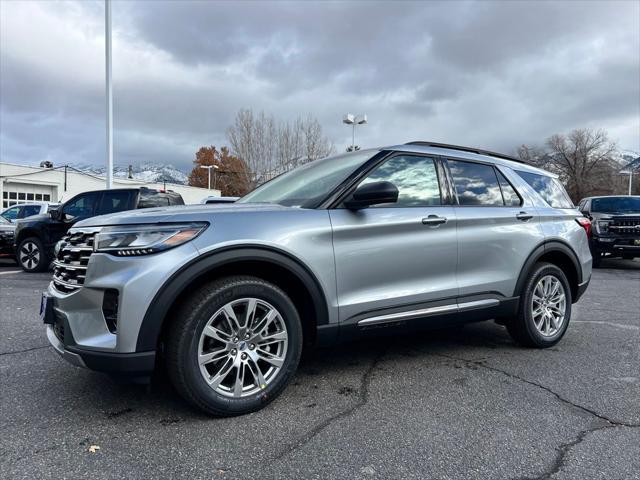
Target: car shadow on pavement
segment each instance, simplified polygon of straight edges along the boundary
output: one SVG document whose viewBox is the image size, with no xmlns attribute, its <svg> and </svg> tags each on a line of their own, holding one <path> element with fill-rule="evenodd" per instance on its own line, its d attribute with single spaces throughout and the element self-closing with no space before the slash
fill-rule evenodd
<svg viewBox="0 0 640 480">
<path fill-rule="evenodd" d="M 304 351 L 298 370 L 289 387 L 267 409 L 285 410 L 302 397 L 322 396 L 324 392 L 313 392 L 322 388 L 345 397 L 358 394 L 357 382 L 365 371 L 382 357 L 412 357 L 412 361 L 429 363 L 430 359 L 440 361 L 451 352 L 475 346 L 483 351 L 504 348 L 517 348 L 507 335 L 505 329 L 492 322 L 483 322 L 477 324 L 427 331 L 411 334 L 392 334 L 388 336 L 363 339 L 328 348 L 309 348 Z M 107 378 L 101 374 L 78 369 L 77 381 L 66 384 L 69 390 L 78 389 L 92 397 L 82 404 L 94 412 L 81 412 L 81 416 L 101 413 L 111 420 L 134 412 L 148 419 L 152 418 L 164 425 L 189 421 L 199 421 L 211 418 L 183 400 L 172 387 L 164 371 L 159 369 L 154 376 L 150 385 L 140 385 Z M 263 410 L 250 415 L 261 415 Z"/>
<path fill-rule="evenodd" d="M 598 270 L 616 269 L 619 270 L 640 270 L 640 257 L 632 260 L 619 258 L 606 258 L 606 257 L 601 260 L 601 264 L 598 268 Z"/>
</svg>

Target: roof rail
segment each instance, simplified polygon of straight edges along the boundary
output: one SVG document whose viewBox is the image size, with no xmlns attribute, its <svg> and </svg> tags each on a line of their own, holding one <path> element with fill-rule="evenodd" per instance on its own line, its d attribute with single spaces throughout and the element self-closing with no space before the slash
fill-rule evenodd
<svg viewBox="0 0 640 480">
<path fill-rule="evenodd" d="M 481 149 L 470 147 L 460 146 L 448 144 L 424 141 L 415 141 L 406 143 L 406 145 L 411 145 L 431 147 L 443 148 L 462 151 L 472 153 L 491 156 L 516 162 L 525 164 L 527 163 L 518 158 L 504 154 Z"/>
</svg>

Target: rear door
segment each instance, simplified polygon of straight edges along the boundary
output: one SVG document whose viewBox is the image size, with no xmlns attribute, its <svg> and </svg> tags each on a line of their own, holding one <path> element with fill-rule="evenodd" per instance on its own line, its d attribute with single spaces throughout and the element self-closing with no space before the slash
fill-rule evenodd
<svg viewBox="0 0 640 480">
<path fill-rule="evenodd" d="M 39 215 L 40 214 L 42 209 L 40 205 L 25 205 L 27 206 L 23 206 L 19 218 L 27 218 L 35 215 Z M 45 213 L 47 212 L 42 212 Z"/>
<path fill-rule="evenodd" d="M 332 223 L 340 320 L 344 323 L 355 323 L 367 318 L 403 311 L 419 310 L 422 303 L 449 297 L 453 303 L 457 294 L 456 271 L 457 250 L 455 213 L 440 175 L 439 162 L 430 157 L 397 153 L 372 170 L 359 184 L 389 180 L 399 189 L 398 202 L 352 211 L 342 207 L 330 210 L 330 218 Z"/>
<path fill-rule="evenodd" d="M 103 192 L 102 192 L 96 213 L 96 215 L 103 215 L 111 213 L 114 213 L 131 209 L 133 204 L 132 197 L 135 194 L 129 190 L 119 190 L 115 189 Z"/>
<path fill-rule="evenodd" d="M 528 198 L 521 196 L 500 170 L 490 164 L 450 159 L 447 161 L 457 200 L 455 208 L 458 230 L 458 279 L 461 301 L 465 301 L 468 296 L 508 297 L 512 295 L 519 275 L 528 256 L 544 239 L 537 212 Z"/>
</svg>

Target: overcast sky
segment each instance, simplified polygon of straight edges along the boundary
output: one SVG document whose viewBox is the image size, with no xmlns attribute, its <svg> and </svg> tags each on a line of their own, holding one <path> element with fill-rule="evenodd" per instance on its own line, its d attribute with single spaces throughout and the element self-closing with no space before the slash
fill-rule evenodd
<svg viewBox="0 0 640 480">
<path fill-rule="evenodd" d="M 418 139 L 470 145 L 508 152 L 523 143 L 542 143 L 549 135 L 581 127 L 605 128 L 621 148 L 640 151 L 640 1 L 601 2 L 355 2 L 315 3 L 303 2 L 113 1 L 114 144 L 116 164 L 159 162 L 187 169 L 200 145 L 225 145 L 227 129 L 239 108 L 264 110 L 283 120 L 309 114 L 317 117 L 338 151 L 350 143 L 350 129 L 341 123 L 343 113 L 367 113 L 370 123 L 357 131 L 356 143 L 366 147 L 402 143 Z M 0 1 L 0 161 L 34 165 L 47 158 L 57 165 L 65 163 L 105 164 L 104 35 L 104 2 Z"/>
</svg>

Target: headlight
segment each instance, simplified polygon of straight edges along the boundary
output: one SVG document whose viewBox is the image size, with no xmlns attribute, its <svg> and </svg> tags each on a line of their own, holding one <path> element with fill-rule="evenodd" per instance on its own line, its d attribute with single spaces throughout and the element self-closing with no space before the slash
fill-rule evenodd
<svg viewBox="0 0 640 480">
<path fill-rule="evenodd" d="M 102 228 L 100 232 L 96 234 L 94 241 L 94 251 L 111 253 L 118 256 L 127 256 L 146 255 L 169 249 L 183 244 L 197 237 L 209 224 L 203 223 L 189 223 L 187 224 L 131 225 L 107 227 Z"/>
<path fill-rule="evenodd" d="M 597 221 L 596 224 L 598 233 L 608 233 L 609 221 Z"/>
</svg>

